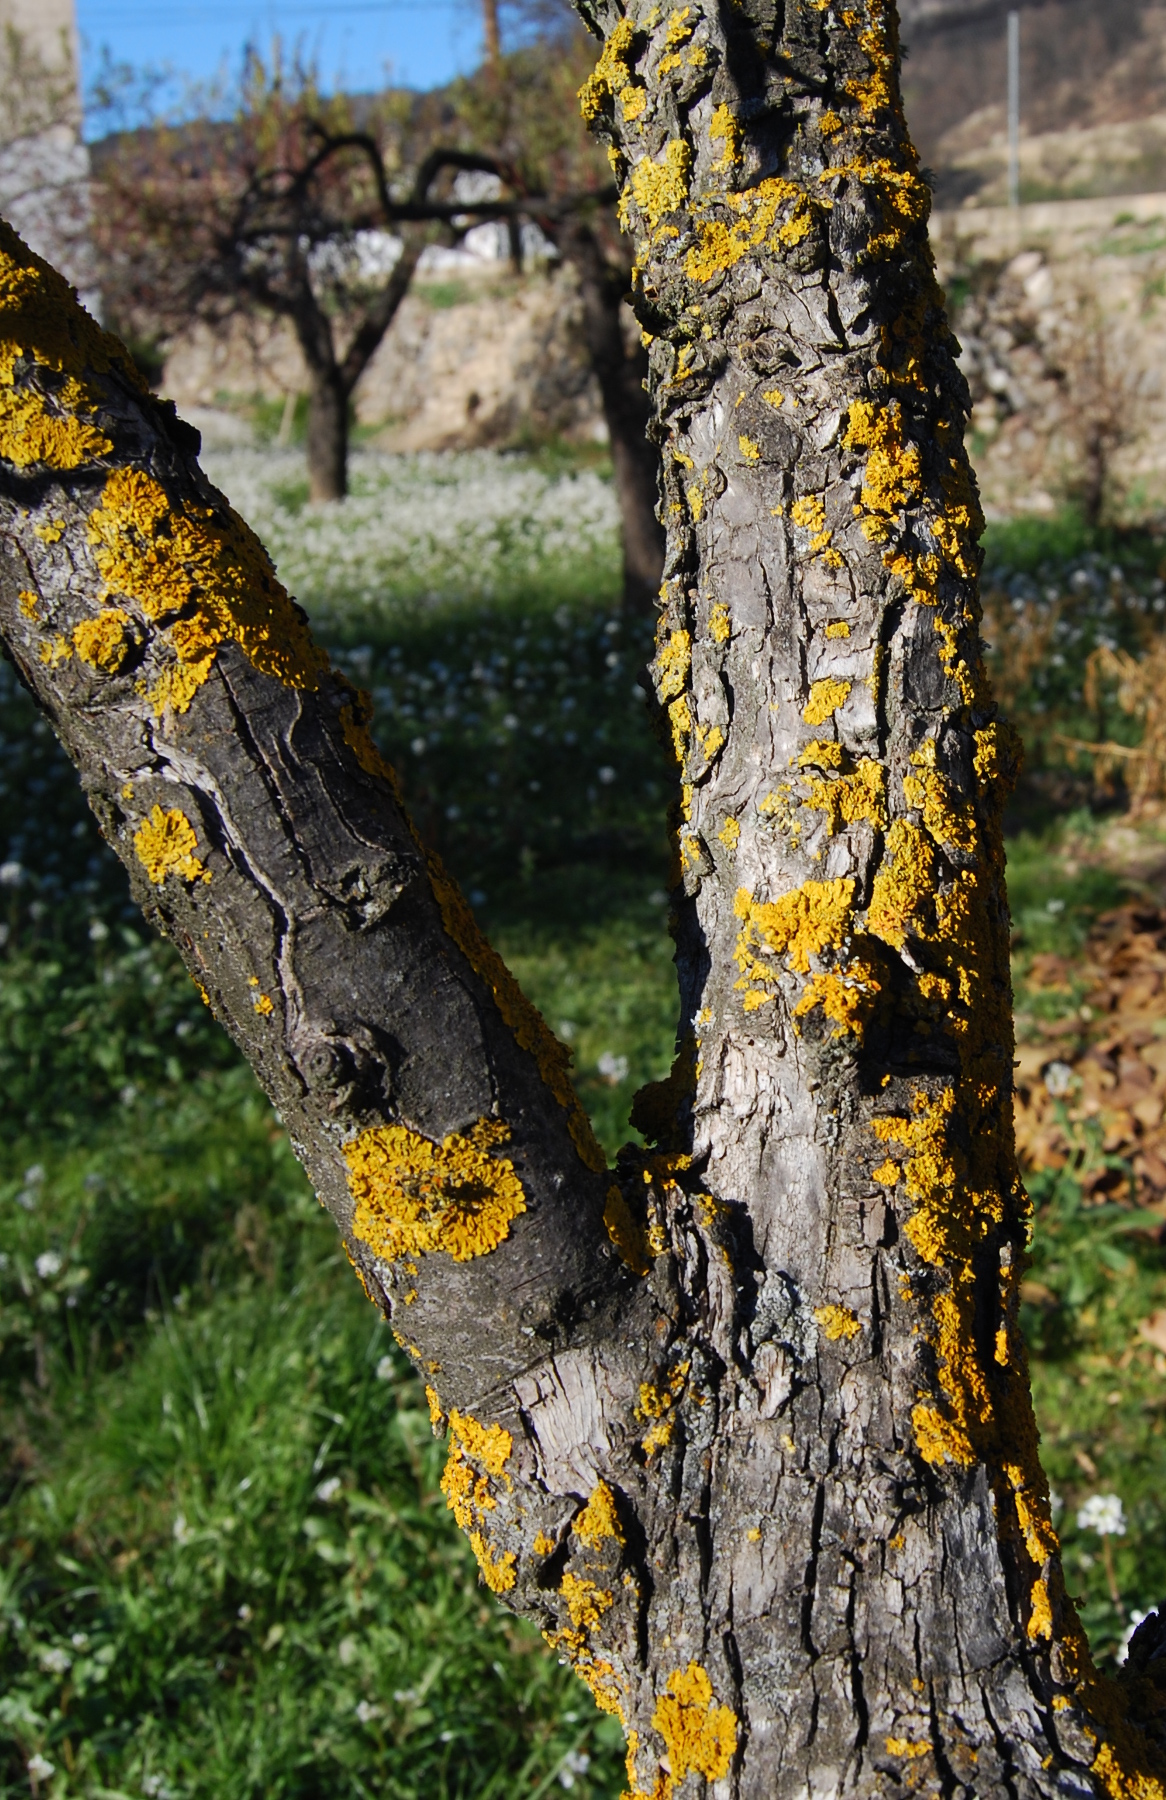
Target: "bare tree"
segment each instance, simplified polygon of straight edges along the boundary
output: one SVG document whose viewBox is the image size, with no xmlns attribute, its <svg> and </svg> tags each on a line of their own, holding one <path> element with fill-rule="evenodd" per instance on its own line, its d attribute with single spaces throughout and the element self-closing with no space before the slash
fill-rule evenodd
<svg viewBox="0 0 1166 1800">
<path fill-rule="evenodd" d="M 667 596 L 653 678 L 679 764 L 674 895 L 683 1029 L 673 1076 L 638 1097 L 635 1119 L 655 1143 L 607 1170 L 569 1084 L 566 1054 L 480 935 L 455 886 L 414 836 L 367 730 L 367 703 L 328 667 L 255 540 L 200 474 L 180 425 L 137 384 L 127 360 L 7 230 L 0 233 L 6 352 L 0 371 L 0 623 L 11 654 L 68 748 L 145 912 L 165 931 L 261 1075 L 373 1301 L 387 1311 L 451 1437 L 444 1489 L 493 1591 L 537 1622 L 626 1728 L 635 1796 L 1048 1795 L 1160 1800 L 1163 1634 L 1157 1614 L 1139 1628 L 1122 1686 L 1100 1680 L 1067 1593 L 1041 1465 L 1016 1310 L 1028 1220 L 1012 1139 L 1012 1036 L 1000 809 L 1017 753 L 985 687 L 977 632 L 978 504 L 960 439 L 966 404 L 925 236 L 928 199 L 900 110 L 894 9 L 872 0 L 835 13 L 810 0 L 629 10 L 597 0 L 588 15 L 608 33 L 586 104 L 610 138 L 636 257 L 668 504 Z"/>
</svg>

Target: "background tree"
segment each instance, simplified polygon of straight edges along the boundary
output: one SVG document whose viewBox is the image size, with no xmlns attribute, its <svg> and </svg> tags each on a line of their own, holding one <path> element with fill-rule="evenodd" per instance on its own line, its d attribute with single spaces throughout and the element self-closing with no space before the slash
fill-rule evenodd
<svg viewBox="0 0 1166 1800">
<path fill-rule="evenodd" d="M 551 0 L 536 0 L 534 5 L 512 9 L 515 46 L 495 65 L 489 62 L 475 77 L 455 85 L 451 98 L 467 134 L 465 143 L 494 154 L 510 173 L 515 192 L 533 196 L 592 195 L 592 203 L 558 213 L 532 200 L 532 215 L 578 281 L 584 340 L 600 393 L 611 449 L 622 536 L 625 604 L 631 612 L 650 613 L 657 599 L 663 567 L 664 535 L 657 518 L 659 454 L 649 435 L 651 409 L 647 398 L 648 352 L 627 304 L 631 286 L 631 256 L 616 219 L 609 164 L 580 119 L 576 95 L 590 74 L 593 54 L 572 10 Z"/>
<path fill-rule="evenodd" d="M 743 1796 L 882 1792 L 1161 1795 L 1157 1616 L 1135 1637 L 1124 1689 L 1099 1681 L 1064 1586 L 1015 1317 L 1027 1218 L 1012 1145 L 1010 1000 L 999 808 L 1016 758 L 984 685 L 977 630 L 978 508 L 960 437 L 966 403 L 926 246 L 927 197 L 898 103 L 895 15 L 878 0 L 839 16 L 808 0 L 724 12 L 710 0 L 664 16 L 595 9 L 609 34 L 585 104 L 611 139 L 636 256 L 668 502 L 667 602 L 654 678 L 680 771 L 675 878 L 683 1038 L 672 1078 L 641 1095 L 634 1119 L 656 1144 L 607 1171 L 571 1091 L 563 1052 L 483 940 L 441 866 L 418 845 L 365 728 L 365 702 L 325 664 L 256 542 L 199 473 L 178 426 L 51 276 L 4 231 L 0 621 L 11 652 L 80 767 L 92 805 L 148 913 L 167 931 L 261 1076 L 372 1297 L 388 1311 L 452 1439 L 444 1487 L 493 1591 L 534 1618 L 628 1730 L 630 1788 L 658 1800 L 713 1784 Z"/>
<path fill-rule="evenodd" d="M 447 114 L 407 95 L 388 94 L 357 107 L 345 95 L 323 96 L 311 68 L 284 65 L 277 47 L 270 67 L 255 53 L 248 56 L 236 115 L 226 123 L 209 117 L 124 135 L 102 159 L 101 249 L 113 317 L 134 335 L 178 330 L 197 317 L 219 326 L 235 314 L 260 311 L 289 321 L 309 372 L 307 448 L 311 498 L 336 500 L 346 493 L 350 405 L 353 392 L 399 309 L 428 243 L 454 240 L 454 225 L 482 212 L 451 203 L 451 188 L 458 172 L 494 167 L 465 150 L 443 151 L 434 141 Z"/>
</svg>

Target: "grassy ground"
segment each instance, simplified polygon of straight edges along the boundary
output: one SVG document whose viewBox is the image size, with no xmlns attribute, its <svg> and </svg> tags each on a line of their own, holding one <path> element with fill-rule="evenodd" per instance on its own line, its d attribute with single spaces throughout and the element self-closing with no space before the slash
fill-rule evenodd
<svg viewBox="0 0 1166 1800">
<path fill-rule="evenodd" d="M 349 1272 L 270 1111 L 167 948 L 146 938 L 57 749 L 7 672 L 0 670 L 0 1186 L 0 1792 L 84 1796 L 296 1797 L 616 1795 L 621 1784 L 618 1734 L 571 1677 L 483 1591 L 436 1488 L 440 1458 L 415 1384 Z M 491 935 L 575 1056 L 580 1089 L 609 1151 L 624 1140 L 631 1093 L 669 1067 L 676 996 L 665 924 L 664 768 L 635 679 L 647 656 L 646 635 L 619 622 L 610 557 L 591 582 L 522 579 L 507 597 L 324 610 L 333 653 L 377 699 L 378 728 L 419 818 L 464 884 Z M 1111 1653 L 1129 1618 L 1166 1590 L 1166 1362 L 1132 1349 L 1137 1323 L 1166 1304 L 1166 1268 L 1154 1237 L 1083 1206 L 1081 1184 L 1065 1173 L 1033 1178 L 1039 1210 L 1033 1277 L 1053 1300 L 1027 1308 L 1036 1390 L 1070 1563 L 1096 1645 Z M 1034 954 L 1083 939 L 1091 919 L 1125 892 L 1130 868 L 1090 813 L 1066 823 L 1039 791 L 1011 848 L 1022 1010 L 1046 1004 L 1024 984 Z M 1078 1507 L 1105 1492 L 1122 1498 L 1128 1530 L 1110 1541 L 1074 1524 Z M 1095 553 L 1092 545 L 1012 549 L 1019 573 Z M 1142 547 L 1131 580 L 1148 581 Z"/>
</svg>

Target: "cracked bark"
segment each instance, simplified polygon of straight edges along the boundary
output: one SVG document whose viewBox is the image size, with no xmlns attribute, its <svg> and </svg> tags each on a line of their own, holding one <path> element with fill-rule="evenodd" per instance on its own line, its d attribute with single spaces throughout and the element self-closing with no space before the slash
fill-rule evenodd
<svg viewBox="0 0 1166 1800">
<path fill-rule="evenodd" d="M 943 1794 L 1160 1796 L 1153 1644 L 1144 1642 L 1124 1691 L 1096 1679 L 1060 1575 L 1015 1314 L 1027 1221 L 1010 1139 L 1011 1031 L 999 809 L 1013 754 L 979 669 L 977 508 L 961 445 L 965 401 L 926 248 L 926 198 L 898 106 L 894 17 L 875 0 L 840 16 L 806 0 L 699 0 L 666 16 L 639 1 L 589 11 L 609 35 L 585 104 L 611 143 L 635 240 L 670 539 L 655 681 L 662 725 L 678 755 L 675 923 L 683 1025 L 674 1076 L 638 1097 L 635 1119 L 655 1145 L 604 1172 L 547 1033 L 487 950 L 443 873 L 418 844 L 365 730 L 363 699 L 318 659 L 258 548 L 198 470 L 190 432 L 135 384 L 128 364 L 10 233 L 0 234 L 0 624 L 9 653 L 63 739 L 146 913 L 171 937 L 272 1097 L 370 1295 L 389 1315 L 451 1429 L 447 1493 L 494 1591 L 537 1623 L 629 1730 L 629 1788 L 640 1797 Z"/>
</svg>

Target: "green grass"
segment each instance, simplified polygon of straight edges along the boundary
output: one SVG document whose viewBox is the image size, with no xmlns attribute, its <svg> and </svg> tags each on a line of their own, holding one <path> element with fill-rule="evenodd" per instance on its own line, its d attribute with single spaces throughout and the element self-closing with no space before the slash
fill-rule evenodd
<svg viewBox="0 0 1166 1800">
<path fill-rule="evenodd" d="M 416 1382 L 358 1288 L 269 1108 L 168 948 L 147 938 L 59 751 L 6 670 L 0 668 L 0 860 L 10 864 L 0 900 L 0 1319 L 0 1797 L 28 1793 L 30 1756 L 55 1765 L 41 1794 L 224 1797 L 458 1797 L 615 1796 L 622 1784 L 618 1733 L 572 1676 L 483 1589 L 436 1486 L 441 1459 Z M 463 883 L 492 937 L 574 1055 L 580 1090 L 610 1153 L 626 1138 L 631 1093 L 668 1070 L 677 998 L 666 922 L 665 767 L 637 685 L 649 634 L 621 620 L 609 584 L 585 599 L 576 587 L 348 623 L 333 650 L 377 702 L 377 729 L 417 816 Z M 1035 1269 L 1044 1297 L 1025 1312 L 1050 1472 L 1063 1499 L 1069 1569 L 1097 1647 L 1111 1652 L 1132 1608 L 1156 1603 L 1166 1587 L 1164 1373 L 1148 1349 L 1130 1354 L 1136 1323 L 1166 1303 L 1166 1265 L 1146 1224 L 1110 1207 L 1086 1210 L 1073 1168 L 1036 1179 Z M 1091 919 L 1124 891 L 1090 847 L 1098 828 L 1084 815 L 1012 840 L 1011 865 L 1019 973 L 1032 953 L 1081 944 Z M 1121 1494 L 1130 1526 L 1113 1559 L 1122 1605 L 1113 1606 L 1099 1540 L 1072 1523 L 1081 1500 L 1105 1490 Z M 1105 1152 L 1084 1142 L 1080 1166 Z"/>
</svg>

